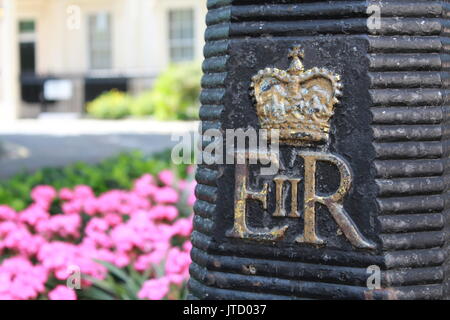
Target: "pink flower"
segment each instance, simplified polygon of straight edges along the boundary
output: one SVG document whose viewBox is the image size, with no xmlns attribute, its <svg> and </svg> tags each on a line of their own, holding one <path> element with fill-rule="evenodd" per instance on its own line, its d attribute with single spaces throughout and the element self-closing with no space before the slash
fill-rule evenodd
<svg viewBox="0 0 450 320">
<path fill-rule="evenodd" d="M 191 252 L 193 246 L 192 245 L 191 241 L 186 241 L 183 245 L 182 247 L 184 251 L 189 252 Z"/>
<path fill-rule="evenodd" d="M 89 186 L 77 186 L 73 190 L 66 188 L 60 190 L 58 194 L 54 188 L 49 186 L 38 186 L 32 190 L 33 205 L 18 213 L 9 207 L 0 205 L 0 256 L 5 253 L 9 256 L 0 264 L 0 299 L 34 299 L 47 297 L 52 300 L 77 300 L 76 292 L 62 285 L 53 286 L 48 293 L 49 278 L 63 281 L 73 274 L 74 266 L 84 275 L 101 280 L 105 279 L 108 273 L 107 268 L 95 261 L 105 261 L 121 268 L 133 267 L 138 272 L 153 270 L 164 265 L 165 277 L 157 279 L 150 279 L 143 286 L 138 294 L 141 299 L 163 299 L 169 292 L 171 284 L 183 285 L 189 276 L 190 252 L 192 245 L 188 240 L 182 245 L 182 249 L 172 246 L 174 236 L 188 237 L 192 230 L 192 218 L 180 218 L 179 206 L 186 204 L 179 201 L 191 197 L 191 203 L 195 198 L 194 191 L 195 183 L 183 180 L 178 182 L 178 189 L 171 187 L 175 182 L 175 175 L 169 169 L 158 174 L 158 179 L 164 186 L 159 188 L 154 177 L 148 174 L 136 180 L 131 191 L 121 190 L 111 190 L 97 197 Z M 63 213 L 55 215 L 50 214 L 49 210 L 57 194 L 60 198 Z M 83 280 L 83 285 L 90 286 L 91 282 Z"/>
<path fill-rule="evenodd" d="M 197 199 L 195 194 L 191 194 L 188 198 L 187 203 L 188 206 L 193 206 L 195 203 Z"/>
<path fill-rule="evenodd" d="M 51 186 L 46 186 L 42 185 L 34 188 L 31 192 L 31 199 L 37 203 L 43 202 L 50 203 L 54 200 L 57 194 L 56 190 Z"/>
<path fill-rule="evenodd" d="M 104 216 L 104 220 L 112 227 L 120 225 L 123 221 L 122 217 L 120 215 L 116 214 L 108 213 L 110 214 L 108 214 Z"/>
<path fill-rule="evenodd" d="M 43 245 L 48 242 L 40 235 L 31 235 L 28 237 L 23 239 L 21 246 L 18 251 L 25 255 L 32 256 L 36 255 L 39 251 L 42 246 Z"/>
<path fill-rule="evenodd" d="M 91 187 L 83 185 L 78 185 L 80 186 L 76 186 L 74 190 L 74 197 L 78 199 L 85 199 L 95 197 L 94 192 L 93 192 Z"/>
<path fill-rule="evenodd" d="M 0 205 L 0 221 L 5 221 L 14 220 L 16 217 L 16 213 L 13 209 L 9 207 L 4 205 Z"/>
<path fill-rule="evenodd" d="M 62 285 L 58 285 L 55 289 L 50 292 L 49 292 L 48 296 L 50 300 L 77 300 L 77 298 L 76 294 L 74 290 Z"/>
<path fill-rule="evenodd" d="M 171 221 L 177 218 L 179 213 L 177 208 L 173 206 L 167 206 L 160 205 L 153 207 L 149 212 L 150 217 L 155 220 L 166 220 Z"/>
<path fill-rule="evenodd" d="M 37 298 L 39 294 L 45 292 L 45 284 L 48 278 L 47 270 L 41 266 L 35 266 L 29 261 L 23 257 L 15 257 L 4 260 L 0 267 L 0 296 L 5 296 L 15 300 L 25 300 Z"/>
<path fill-rule="evenodd" d="M 154 180 L 152 176 L 148 174 L 146 174 L 139 179 L 135 181 L 133 189 L 133 191 L 137 194 L 142 197 L 147 197 L 151 196 L 157 192 L 158 188 L 155 184 Z"/>
<path fill-rule="evenodd" d="M 180 286 L 189 278 L 184 274 L 168 274 L 167 277 L 170 282 L 171 283 Z"/>
<path fill-rule="evenodd" d="M 190 166 L 187 168 L 187 172 L 189 176 L 190 175 L 194 174 L 196 169 L 195 166 Z"/>
<path fill-rule="evenodd" d="M 25 256 L 36 254 L 40 247 L 46 241 L 39 235 L 34 235 L 30 233 L 28 229 L 25 225 L 12 222 L 5 222 L 0 224 L 0 249 L 8 249 L 13 250 L 22 255 L 27 255 Z"/>
<path fill-rule="evenodd" d="M 50 219 L 42 222 L 37 225 L 37 228 L 39 232 L 46 234 L 51 237 L 55 235 L 58 235 L 62 237 L 72 237 L 79 238 L 79 230 L 81 226 L 81 217 L 77 214 L 69 214 L 67 215 L 57 215 L 50 217 Z"/>
<path fill-rule="evenodd" d="M 72 201 L 66 202 L 62 204 L 62 211 L 66 214 L 80 214 L 83 208 L 83 200 L 77 199 L 73 199 Z"/>
<path fill-rule="evenodd" d="M 114 257 L 113 264 L 114 264 L 118 267 L 121 268 L 125 267 L 130 264 L 130 257 L 125 253 L 118 252 Z"/>
<path fill-rule="evenodd" d="M 61 242 L 51 242 L 43 245 L 40 249 L 37 256 L 42 265 L 50 271 L 54 272 L 57 279 L 62 280 L 66 280 L 69 275 L 70 277 L 70 266 L 76 265 L 77 259 L 77 247 L 72 244 Z"/>
<path fill-rule="evenodd" d="M 178 202 L 179 200 L 179 196 L 178 192 L 174 189 L 170 187 L 161 187 L 153 196 L 155 201 L 158 203 L 173 204 Z"/>
<path fill-rule="evenodd" d="M 88 215 L 92 216 L 98 213 L 97 199 L 95 198 L 89 198 L 84 200 L 83 205 L 84 212 Z"/>
<path fill-rule="evenodd" d="M 142 288 L 138 294 L 138 297 L 141 299 L 158 300 L 162 300 L 169 292 L 169 280 L 166 278 L 161 278 L 157 279 L 153 279 L 145 282 Z"/>
<path fill-rule="evenodd" d="M 98 218 L 94 218 L 89 221 L 86 227 L 85 232 L 88 238 L 92 240 L 98 245 L 102 247 L 110 247 L 112 243 L 110 238 L 107 232 L 110 227 L 107 221 L 103 219 Z"/>
<path fill-rule="evenodd" d="M 166 256 L 167 252 L 167 248 L 159 247 L 161 248 L 156 248 L 152 253 L 144 255 L 139 256 L 134 265 L 135 269 L 142 272 L 146 271 L 152 267 L 152 266 L 156 266 L 160 264 Z"/>
<path fill-rule="evenodd" d="M 189 252 L 182 251 L 178 248 L 172 248 L 169 252 L 166 263 L 166 272 L 168 276 L 173 275 L 177 275 L 181 277 L 175 277 L 175 283 L 178 284 L 189 277 L 189 268 L 191 261 Z"/>
<path fill-rule="evenodd" d="M 104 214 L 111 213 L 119 213 L 120 208 L 122 204 L 122 201 L 124 197 L 124 193 L 123 191 L 115 190 L 111 190 L 101 195 L 97 200 L 97 206 L 98 210 Z"/>
<path fill-rule="evenodd" d="M 185 237 L 189 237 L 192 232 L 193 227 L 192 218 L 183 218 L 185 219 L 180 219 L 175 222 L 173 226 L 173 231 L 174 235 L 179 235 Z"/>
<path fill-rule="evenodd" d="M 19 216 L 20 221 L 26 223 L 30 226 L 36 226 L 40 223 L 49 219 L 50 215 L 47 211 L 45 211 L 41 206 L 35 205 L 31 206 L 20 213 Z"/>
<path fill-rule="evenodd" d="M 180 180 L 179 182 L 178 180 L 178 186 L 179 190 L 184 191 L 189 185 L 188 181 L 184 180 Z"/>
<path fill-rule="evenodd" d="M 120 252 L 130 251 L 139 240 L 138 235 L 129 225 L 120 225 L 116 227 L 111 231 L 111 238 L 117 250 L 122 251 Z"/>
<path fill-rule="evenodd" d="M 74 192 L 68 188 L 64 188 L 60 190 L 59 195 L 60 199 L 65 201 L 69 201 L 73 200 L 74 196 Z"/>
<path fill-rule="evenodd" d="M 66 280 L 71 275 L 73 266 L 77 266 L 83 274 L 89 275 L 98 279 L 103 279 L 107 271 L 104 267 L 97 263 L 92 259 L 99 259 L 100 255 L 96 248 L 87 243 L 84 242 L 80 245 L 75 245 L 70 243 L 60 242 L 51 242 L 43 245 L 40 250 L 37 256 L 42 265 L 48 270 L 54 273 L 55 277 L 59 280 Z"/>
<path fill-rule="evenodd" d="M 175 176 L 173 172 L 170 170 L 164 170 L 160 172 L 158 176 L 159 179 L 164 185 L 168 186 L 172 186 L 175 180 Z"/>
</svg>

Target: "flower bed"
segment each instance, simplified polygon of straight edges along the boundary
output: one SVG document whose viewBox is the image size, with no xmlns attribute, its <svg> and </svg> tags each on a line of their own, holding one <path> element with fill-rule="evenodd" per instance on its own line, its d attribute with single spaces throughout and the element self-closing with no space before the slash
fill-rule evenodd
<svg viewBox="0 0 450 320">
<path fill-rule="evenodd" d="M 26 171 L 15 175 L 6 181 L 0 181 L 0 204 L 11 206 L 14 210 L 22 211 L 32 203 L 31 195 L 31 191 L 35 186 L 44 185 L 49 185 L 59 190 L 65 188 L 73 188 L 79 185 L 89 185 L 97 196 L 112 189 L 132 189 L 133 181 L 143 175 L 148 173 L 156 175 L 160 172 L 169 168 L 179 177 L 186 178 L 187 166 L 183 165 L 173 166 L 171 160 L 171 150 L 166 151 L 148 156 L 139 151 L 127 152 L 104 160 L 97 164 L 90 164 L 82 162 L 75 163 L 61 168 L 44 168 L 32 173 Z"/>
<path fill-rule="evenodd" d="M 195 182 L 178 178 L 171 170 L 165 170 L 154 176 L 147 174 L 136 180 L 130 190 L 110 190 L 96 196 L 91 187 L 84 185 L 56 190 L 51 186 L 36 186 L 31 193 L 32 203 L 22 211 L 17 211 L 6 205 L 0 205 L 0 300 L 11 299 L 51 299 L 55 300 L 90 299 L 184 299 L 189 264 L 191 244 L 189 238 L 192 227 L 192 206 L 195 200 L 194 192 Z"/>
</svg>

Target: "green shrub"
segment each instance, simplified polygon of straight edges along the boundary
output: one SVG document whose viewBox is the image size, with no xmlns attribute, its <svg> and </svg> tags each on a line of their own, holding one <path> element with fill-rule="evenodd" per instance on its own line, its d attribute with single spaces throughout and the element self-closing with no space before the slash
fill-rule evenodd
<svg viewBox="0 0 450 320">
<path fill-rule="evenodd" d="M 201 69 L 197 63 L 184 63 L 170 66 L 165 72 L 160 75 L 156 81 L 152 91 L 153 95 L 154 115 L 157 119 L 164 120 L 177 120 L 198 119 L 198 113 L 199 100 L 201 77 Z"/>
<path fill-rule="evenodd" d="M 153 91 L 145 91 L 133 100 L 130 107 L 130 112 L 132 116 L 139 117 L 148 116 L 153 114 L 154 112 L 154 105 L 153 98 L 154 94 Z"/>
<path fill-rule="evenodd" d="M 130 105 L 133 99 L 128 95 L 122 92 L 116 90 L 112 90 L 103 94 L 91 102 L 87 106 L 87 110 L 89 114 L 97 118 L 106 119 L 121 119 L 126 117 L 130 115 Z"/>
<path fill-rule="evenodd" d="M 171 66 L 157 78 L 152 89 L 147 91 L 136 97 L 131 97 L 126 94 L 114 90 L 103 94 L 88 105 L 87 109 L 89 114 L 97 118 L 108 119 L 119 119 L 131 115 L 137 117 L 152 116 L 159 120 L 194 120 L 198 119 L 198 113 L 201 77 L 202 73 L 198 63 L 181 63 Z"/>
<path fill-rule="evenodd" d="M 185 178 L 186 166 L 184 165 L 174 167 L 170 158 L 170 151 L 168 151 L 151 156 L 145 156 L 140 152 L 136 151 L 129 153 L 124 153 L 112 158 L 106 160 L 96 165 L 92 165 L 81 162 L 61 168 L 48 168 L 42 169 L 32 174 L 25 172 L 18 174 L 5 182 L 0 182 L 0 204 L 10 206 L 17 210 L 23 210 L 31 203 L 30 192 L 35 186 L 42 185 L 50 185 L 58 189 L 66 187 L 71 188 L 81 184 L 85 184 L 91 186 L 97 195 L 105 192 L 111 189 L 130 189 L 133 181 L 146 173 L 154 175 L 165 169 L 171 168 L 176 170 L 180 178 Z"/>
</svg>

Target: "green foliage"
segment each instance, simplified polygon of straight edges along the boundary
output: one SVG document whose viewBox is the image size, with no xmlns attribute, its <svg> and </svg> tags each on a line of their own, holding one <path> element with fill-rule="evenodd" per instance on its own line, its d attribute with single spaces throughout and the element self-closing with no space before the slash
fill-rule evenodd
<svg viewBox="0 0 450 320">
<path fill-rule="evenodd" d="M 138 300 L 137 294 L 142 287 L 145 281 L 147 281 L 151 275 L 150 271 L 142 274 L 130 267 L 121 269 L 107 262 L 95 260 L 98 263 L 104 266 L 108 271 L 106 279 L 101 280 L 85 275 L 84 278 L 92 283 L 93 285 L 85 290 L 81 293 L 85 299 L 102 300 Z"/>
<path fill-rule="evenodd" d="M 139 273 L 133 268 L 129 266 L 121 269 L 107 262 L 95 260 L 98 263 L 104 266 L 108 271 L 107 276 L 105 280 L 100 280 L 89 276 L 83 275 L 84 279 L 92 283 L 92 286 L 79 293 L 81 300 L 138 300 L 138 293 L 146 281 L 150 278 L 159 278 L 164 276 L 164 265 L 162 264 L 150 269 L 143 273 Z M 187 297 L 187 289 L 185 285 L 181 291 L 181 293 L 179 288 L 171 288 L 168 298 L 171 300 L 185 300 Z"/>
<path fill-rule="evenodd" d="M 102 95 L 87 106 L 88 113 L 97 118 L 110 119 L 118 119 L 126 117 L 130 115 L 137 117 L 152 116 L 159 120 L 189 120 L 198 119 L 198 113 L 200 89 L 201 77 L 201 69 L 198 63 L 179 63 L 171 66 L 157 78 L 152 89 L 143 93 L 136 97 L 131 97 L 123 93 L 114 90 Z"/>
<path fill-rule="evenodd" d="M 39 185 L 50 185 L 58 189 L 66 187 L 71 188 L 83 184 L 91 186 L 97 195 L 112 189 L 130 189 L 134 180 L 146 173 L 154 175 L 165 169 L 171 168 L 177 171 L 179 178 L 185 178 L 186 166 L 174 166 L 171 161 L 170 156 L 170 151 L 165 152 L 151 156 L 145 156 L 140 152 L 136 151 L 134 152 L 121 154 L 115 157 L 105 160 L 97 165 L 92 165 L 81 162 L 61 168 L 48 168 L 42 169 L 32 174 L 25 172 L 18 174 L 10 179 L 0 183 L 0 204 L 10 206 L 17 210 L 23 210 L 31 203 L 30 192 L 33 188 Z"/>
<path fill-rule="evenodd" d="M 154 95 L 152 91 L 148 91 L 144 92 L 133 100 L 130 106 L 130 111 L 131 115 L 137 117 L 141 117 L 151 115 L 154 113 L 154 106 L 153 97 Z"/>
<path fill-rule="evenodd" d="M 155 112 L 154 114 L 157 119 L 165 120 L 178 119 L 176 120 L 196 119 L 198 111 L 198 102 L 200 90 L 201 75 L 201 71 L 197 64 L 189 63 L 185 63 L 172 66 L 157 79 L 152 92 Z"/>
<path fill-rule="evenodd" d="M 88 113 L 97 118 L 108 119 L 120 119 L 126 117 L 130 115 L 130 107 L 132 100 L 130 96 L 122 92 L 115 90 L 114 90 L 104 93 L 93 101 L 87 104 L 87 109 Z"/>
</svg>

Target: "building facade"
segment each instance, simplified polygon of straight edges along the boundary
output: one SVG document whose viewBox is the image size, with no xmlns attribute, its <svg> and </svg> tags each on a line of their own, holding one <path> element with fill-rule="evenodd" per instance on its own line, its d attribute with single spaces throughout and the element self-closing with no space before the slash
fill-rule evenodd
<svg viewBox="0 0 450 320">
<path fill-rule="evenodd" d="M 203 38 L 206 10 L 206 0 L 0 0 L 0 97 L 1 119 L 7 119 L 35 117 L 43 112 L 82 113 L 86 103 L 106 90 L 115 88 L 135 94 L 150 87 L 154 78 L 171 63 L 185 61 L 200 60 L 202 56 Z"/>
</svg>

